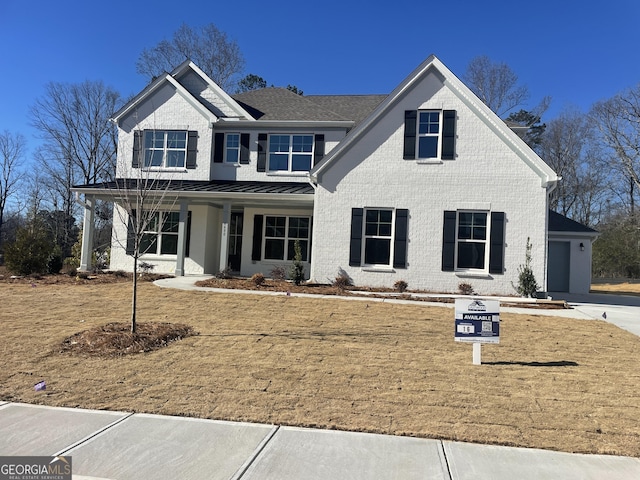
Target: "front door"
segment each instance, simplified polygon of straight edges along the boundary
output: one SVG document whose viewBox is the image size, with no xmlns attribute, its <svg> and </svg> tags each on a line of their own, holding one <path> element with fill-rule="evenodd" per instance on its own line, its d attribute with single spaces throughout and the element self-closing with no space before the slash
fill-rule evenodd
<svg viewBox="0 0 640 480">
<path fill-rule="evenodd" d="M 243 221 L 243 212 L 232 212 L 230 219 L 229 244 L 228 253 L 228 265 L 232 272 L 240 272 L 241 262 L 242 233 Z"/>
</svg>

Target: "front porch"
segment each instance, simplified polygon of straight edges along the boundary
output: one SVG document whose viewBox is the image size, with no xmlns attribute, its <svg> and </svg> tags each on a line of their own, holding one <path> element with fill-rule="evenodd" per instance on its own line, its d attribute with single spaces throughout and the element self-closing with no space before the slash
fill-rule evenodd
<svg viewBox="0 0 640 480">
<path fill-rule="evenodd" d="M 144 209 L 153 209 L 154 220 L 147 221 L 138 250 L 140 261 L 153 265 L 153 273 L 165 273 L 180 276 L 188 274 L 215 274 L 228 268 L 237 274 L 248 276 L 258 272 L 268 275 L 274 267 L 291 265 L 291 247 L 297 238 L 304 246 L 304 259 L 308 273 L 311 250 L 311 224 L 313 211 L 314 191 L 312 186 L 306 183 L 270 182 L 245 182 L 157 181 L 145 199 Z M 112 202 L 114 207 L 110 263 L 110 270 L 132 271 L 134 251 L 131 244 L 132 220 L 136 204 L 136 191 L 131 185 L 134 181 L 120 181 L 74 187 L 77 196 L 84 195 L 84 214 L 81 263 L 80 270 L 92 270 L 93 234 L 95 219 L 95 205 L 97 200 Z"/>
</svg>

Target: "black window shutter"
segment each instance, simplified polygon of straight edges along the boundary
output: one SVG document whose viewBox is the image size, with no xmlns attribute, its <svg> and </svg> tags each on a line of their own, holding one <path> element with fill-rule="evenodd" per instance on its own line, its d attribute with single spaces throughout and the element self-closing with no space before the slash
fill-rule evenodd
<svg viewBox="0 0 640 480">
<path fill-rule="evenodd" d="M 224 147 L 224 133 L 218 132 L 214 134 L 214 163 L 223 163 Z"/>
<path fill-rule="evenodd" d="M 258 147 L 257 170 L 259 172 L 266 172 L 266 163 L 267 141 L 267 134 L 261 132 L 258 136 Z"/>
<path fill-rule="evenodd" d="M 254 218 L 253 244 L 252 249 L 252 260 L 257 261 L 261 260 L 262 233 L 263 219 L 263 215 L 255 215 Z"/>
<path fill-rule="evenodd" d="M 316 134 L 314 139 L 315 143 L 314 148 L 314 157 L 313 166 L 317 165 L 321 161 L 324 156 L 325 152 L 325 138 L 324 134 Z"/>
<path fill-rule="evenodd" d="M 405 110 L 404 150 L 403 159 L 416 159 L 416 145 L 417 123 L 417 110 Z"/>
<path fill-rule="evenodd" d="M 129 215 L 128 220 L 127 232 L 126 255 L 133 255 L 135 252 L 135 241 L 134 220 L 136 215 L 136 211 L 134 208 Z"/>
<path fill-rule="evenodd" d="M 240 164 L 249 164 L 250 154 L 250 134 L 246 133 L 240 134 Z"/>
<path fill-rule="evenodd" d="M 363 218 L 363 208 L 352 208 L 351 225 L 351 238 L 350 243 L 349 266 L 361 266 L 362 248 L 362 240 Z"/>
<path fill-rule="evenodd" d="M 397 209 L 396 211 L 394 245 L 394 251 L 393 268 L 407 268 L 407 251 L 408 229 L 408 209 Z"/>
<path fill-rule="evenodd" d="M 456 126 L 456 110 L 444 110 L 443 115 L 443 127 L 442 150 L 442 160 L 455 160 L 455 148 Z"/>
<path fill-rule="evenodd" d="M 185 257 L 189 258 L 190 254 L 190 248 L 191 232 L 192 212 L 188 211 L 187 223 L 186 228 Z"/>
<path fill-rule="evenodd" d="M 195 169 L 196 167 L 197 148 L 198 136 L 198 131 L 188 131 L 187 155 L 186 164 L 186 169 Z"/>
<path fill-rule="evenodd" d="M 132 168 L 139 168 L 140 164 L 140 159 L 141 151 L 143 151 L 142 144 L 143 146 L 143 131 L 137 130 L 134 133 L 133 153 L 132 160 Z"/>
<path fill-rule="evenodd" d="M 504 246 L 505 224 L 505 212 L 492 212 L 491 215 L 490 251 L 489 256 L 489 273 L 496 274 L 500 274 L 504 273 Z"/>
<path fill-rule="evenodd" d="M 456 228 L 456 211 L 445 211 L 444 214 L 443 239 L 442 262 L 442 271 L 455 271 L 455 250 Z"/>
</svg>

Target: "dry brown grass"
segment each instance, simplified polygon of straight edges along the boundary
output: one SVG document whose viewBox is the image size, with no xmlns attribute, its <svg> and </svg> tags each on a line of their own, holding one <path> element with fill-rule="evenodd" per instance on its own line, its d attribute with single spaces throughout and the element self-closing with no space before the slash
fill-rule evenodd
<svg viewBox="0 0 640 480">
<path fill-rule="evenodd" d="M 483 366 L 472 366 L 470 345 L 453 342 L 453 312 L 452 308 L 353 301 L 196 292 L 161 289 L 151 284 L 140 285 L 139 321 L 187 323 L 200 333 L 153 352 L 110 358 L 98 358 L 60 353 L 60 343 L 74 333 L 111 322 L 128 320 L 130 305 L 130 284 L 106 284 L 0 284 L 1 359 L 0 399 L 61 406 L 119 410 L 387 433 L 578 452 L 640 456 L 640 374 L 637 369 L 640 339 L 603 321 L 582 321 L 532 315 L 503 314 L 501 345 L 483 347 Z M 32 385 L 43 379 L 48 383 L 45 391 L 35 392 Z"/>
<path fill-rule="evenodd" d="M 596 293 L 616 294 L 633 295 L 640 295 L 640 280 L 620 279 L 600 279 L 592 281 L 591 292 Z"/>
</svg>

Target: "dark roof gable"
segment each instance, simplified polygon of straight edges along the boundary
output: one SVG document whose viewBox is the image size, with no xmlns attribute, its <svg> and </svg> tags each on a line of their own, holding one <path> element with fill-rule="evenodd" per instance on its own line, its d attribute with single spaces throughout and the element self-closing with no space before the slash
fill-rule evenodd
<svg viewBox="0 0 640 480">
<path fill-rule="evenodd" d="M 548 230 L 551 232 L 569 232 L 592 233 L 597 233 L 597 231 L 556 212 L 549 210 L 549 225 Z"/>
</svg>

